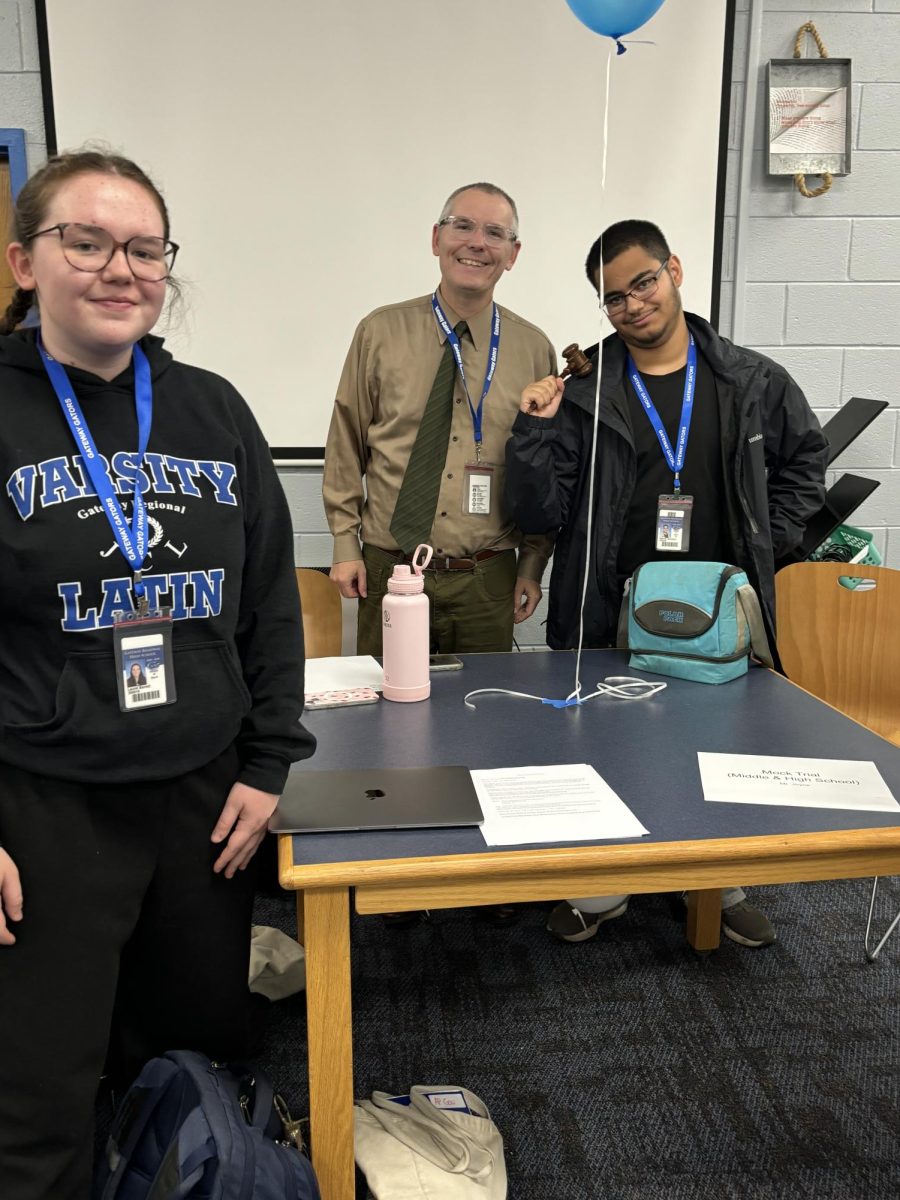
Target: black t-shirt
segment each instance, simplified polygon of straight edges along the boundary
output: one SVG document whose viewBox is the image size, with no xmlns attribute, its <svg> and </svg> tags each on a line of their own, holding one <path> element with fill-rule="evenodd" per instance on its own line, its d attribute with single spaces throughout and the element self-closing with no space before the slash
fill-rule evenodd
<svg viewBox="0 0 900 1200">
<path fill-rule="evenodd" d="M 646 561 L 732 561 L 726 521 L 720 423 L 714 378 L 707 362 L 698 354 L 698 369 L 693 411 L 681 483 L 681 493 L 694 499 L 687 552 L 661 552 L 656 550 L 656 518 L 659 495 L 673 493 L 674 476 L 665 459 L 655 431 L 627 376 L 625 383 L 629 414 L 637 460 L 637 478 L 619 548 L 617 570 L 622 581 Z M 641 375 L 644 382 L 674 449 L 676 444 L 687 367 L 666 375 Z"/>
</svg>

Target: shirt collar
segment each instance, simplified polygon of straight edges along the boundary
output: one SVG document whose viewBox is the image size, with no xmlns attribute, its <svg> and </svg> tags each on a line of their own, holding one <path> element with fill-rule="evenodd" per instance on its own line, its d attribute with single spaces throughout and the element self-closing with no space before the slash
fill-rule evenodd
<svg viewBox="0 0 900 1200">
<path fill-rule="evenodd" d="M 476 350 L 489 342 L 491 331 L 493 312 L 493 304 L 490 300 L 477 314 L 467 319 L 468 335 L 473 345 Z M 439 302 L 450 326 L 455 327 L 461 319 L 447 303 L 439 287 L 437 291 Z M 435 326 L 441 344 L 445 343 L 446 337 L 436 319 Z"/>
</svg>

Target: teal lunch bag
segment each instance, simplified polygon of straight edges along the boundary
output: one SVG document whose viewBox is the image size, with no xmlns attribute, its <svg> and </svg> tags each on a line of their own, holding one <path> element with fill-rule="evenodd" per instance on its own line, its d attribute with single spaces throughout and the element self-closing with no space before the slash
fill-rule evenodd
<svg viewBox="0 0 900 1200">
<path fill-rule="evenodd" d="M 631 649 L 630 666 L 639 670 L 712 684 L 727 682 L 746 673 L 750 651 L 766 666 L 773 666 L 758 599 L 744 571 L 735 566 L 716 562 L 679 561 L 643 563 L 626 584 L 619 624 L 618 646 Z"/>
</svg>

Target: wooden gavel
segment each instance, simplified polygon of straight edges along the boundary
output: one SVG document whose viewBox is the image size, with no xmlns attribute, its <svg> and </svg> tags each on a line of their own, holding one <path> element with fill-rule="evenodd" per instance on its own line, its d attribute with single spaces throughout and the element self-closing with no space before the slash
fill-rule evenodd
<svg viewBox="0 0 900 1200">
<path fill-rule="evenodd" d="M 561 378 L 565 378 L 570 375 L 577 378 L 583 378 L 593 373 L 594 365 L 587 357 L 577 344 L 573 343 L 565 348 L 562 353 L 567 365 L 561 373 Z"/>
</svg>

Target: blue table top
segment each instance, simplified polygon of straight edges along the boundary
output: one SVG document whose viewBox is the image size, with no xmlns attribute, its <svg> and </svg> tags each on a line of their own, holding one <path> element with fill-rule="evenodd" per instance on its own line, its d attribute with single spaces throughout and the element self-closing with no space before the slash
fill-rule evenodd
<svg viewBox="0 0 900 1200">
<path fill-rule="evenodd" d="M 651 833 L 642 843 L 742 837 L 900 825 L 900 814 L 704 802 L 700 781 L 697 751 L 874 761 L 892 794 L 900 798 L 900 750 L 797 688 L 781 676 L 755 666 L 741 679 L 715 686 L 667 678 L 668 687 L 653 699 L 627 702 L 599 697 L 575 708 L 561 709 L 504 695 L 475 697 L 476 711 L 466 708 L 462 697 L 473 689 L 499 687 L 561 700 L 575 688 L 575 652 L 464 656 L 464 670 L 433 674 L 430 700 L 403 705 L 381 699 L 377 704 L 307 713 L 303 721 L 319 740 L 315 757 L 293 768 L 301 772 L 372 766 L 386 767 L 462 765 L 472 769 L 574 763 L 590 763 Z M 293 836 L 294 863 L 365 862 L 380 859 L 490 853 L 478 829 L 434 829 Z M 631 671 L 624 652 L 584 651 L 581 663 L 582 694 L 587 694 L 607 675 L 627 675 L 646 679 L 663 678 Z"/>
</svg>

